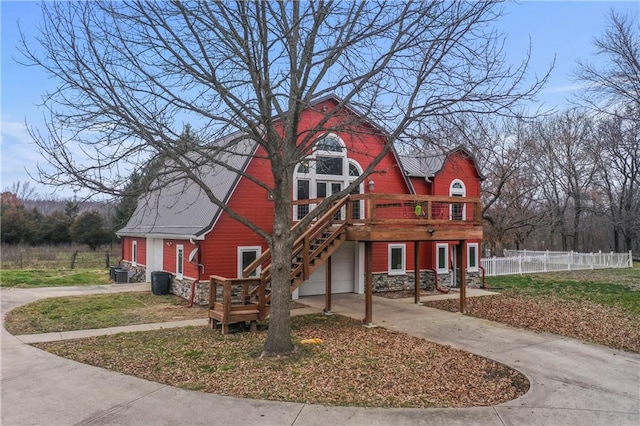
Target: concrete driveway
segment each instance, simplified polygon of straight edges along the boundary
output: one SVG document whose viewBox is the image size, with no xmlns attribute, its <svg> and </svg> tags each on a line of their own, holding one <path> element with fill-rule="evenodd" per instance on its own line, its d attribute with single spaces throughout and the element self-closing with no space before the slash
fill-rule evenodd
<svg viewBox="0 0 640 426">
<path fill-rule="evenodd" d="M 374 322 L 385 327 L 470 351 L 512 366 L 528 376 L 532 389 L 521 398 L 498 406 L 462 409 L 380 409 L 336 407 L 242 399 L 183 390 L 63 359 L 26 345 L 2 329 L 0 382 L 1 390 L 1 425 L 96 425 L 100 424 L 153 425 L 246 425 L 358 425 L 453 424 L 512 425 L 540 424 L 613 425 L 640 425 L 640 356 L 553 335 L 522 331 L 491 322 L 417 306 L 409 299 L 391 299 L 374 298 Z M 0 289 L 2 315 L 12 308 L 40 298 L 67 295 L 149 290 L 147 284 L 41 289 Z M 363 296 L 348 294 L 333 297 L 333 312 L 359 318 L 364 314 Z M 323 307 L 324 297 L 309 297 L 300 301 L 319 307 Z"/>
</svg>

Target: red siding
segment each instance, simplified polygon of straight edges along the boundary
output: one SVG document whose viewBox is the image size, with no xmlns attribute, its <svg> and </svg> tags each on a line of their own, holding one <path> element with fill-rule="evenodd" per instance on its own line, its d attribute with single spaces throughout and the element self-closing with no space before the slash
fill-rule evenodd
<svg viewBox="0 0 640 426">
<path fill-rule="evenodd" d="M 214 229 L 208 234 L 202 244 L 202 261 L 205 267 L 203 276 L 216 275 L 227 277 L 237 277 L 237 246 L 261 246 L 264 252 L 267 246 L 266 242 L 256 234 L 224 213 L 220 217 Z M 266 191 L 248 179 L 241 179 L 229 202 L 229 206 L 241 215 L 254 222 L 267 232 L 271 234 L 273 217 L 273 201 L 269 200 Z M 247 173 L 259 180 L 271 185 L 273 181 L 269 163 L 265 159 L 255 158 L 248 166 Z M 260 150 L 258 156 L 264 155 L 264 151 Z"/>
<path fill-rule="evenodd" d="M 121 241 L 122 251 L 122 260 L 127 261 L 131 261 L 131 238 L 129 237 L 123 237 Z"/>
<path fill-rule="evenodd" d="M 198 279 L 198 268 L 196 264 L 188 261 L 189 255 L 197 246 L 189 241 L 187 240 L 183 240 L 165 239 L 163 242 L 163 270 L 170 273 L 175 274 L 177 273 L 176 263 L 177 253 L 177 246 L 182 245 L 184 249 L 183 256 L 184 261 L 183 266 L 183 275 L 185 278 Z"/>
<path fill-rule="evenodd" d="M 137 264 L 142 265 L 146 265 L 147 261 L 147 255 L 146 238 L 134 238 L 135 241 L 137 241 Z"/>
<path fill-rule="evenodd" d="M 480 181 L 473 163 L 472 159 L 464 157 L 462 153 L 456 152 L 449 156 L 442 169 L 433 179 L 433 195 L 449 196 L 450 186 L 453 180 L 458 179 L 464 183 L 467 197 L 480 197 Z"/>
<path fill-rule="evenodd" d="M 146 265 L 146 237 L 123 237 L 121 241 L 122 246 L 123 260 L 130 262 L 133 262 L 133 257 L 132 246 L 133 241 L 137 241 L 137 264 L 142 265 Z"/>
</svg>

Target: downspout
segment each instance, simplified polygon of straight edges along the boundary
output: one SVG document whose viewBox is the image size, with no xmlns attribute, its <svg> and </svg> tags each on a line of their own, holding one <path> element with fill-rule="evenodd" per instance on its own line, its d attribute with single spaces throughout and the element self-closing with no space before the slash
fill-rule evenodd
<svg viewBox="0 0 640 426">
<path fill-rule="evenodd" d="M 204 271 L 204 265 L 199 262 L 201 255 L 201 246 L 199 241 L 194 241 L 192 237 L 189 241 L 193 244 L 197 246 L 197 257 L 198 261 L 196 263 L 197 268 L 198 272 L 197 280 L 193 281 L 191 285 L 191 292 L 190 299 L 188 307 L 189 308 L 193 307 L 195 298 L 195 291 L 196 285 L 201 279 L 201 267 Z"/>
<path fill-rule="evenodd" d="M 450 289 L 440 287 L 438 283 L 438 274 L 436 269 L 434 268 L 425 268 L 428 270 L 432 271 L 434 274 L 434 279 L 435 289 L 440 292 L 444 293 L 448 293 Z"/>
<path fill-rule="evenodd" d="M 482 273 L 481 278 L 482 276 L 482 280 L 481 289 L 488 289 L 488 287 L 486 284 L 486 274 L 484 266 L 478 265 L 478 267 L 481 271 Z"/>
</svg>

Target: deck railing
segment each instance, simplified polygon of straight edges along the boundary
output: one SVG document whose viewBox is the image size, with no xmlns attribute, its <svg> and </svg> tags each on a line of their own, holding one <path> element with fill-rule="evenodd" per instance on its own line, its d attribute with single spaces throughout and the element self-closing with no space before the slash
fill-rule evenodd
<svg viewBox="0 0 640 426">
<path fill-rule="evenodd" d="M 370 193 L 348 195 L 345 205 L 338 214 L 338 218 L 349 224 L 386 225 L 426 225 L 449 224 L 454 221 L 459 224 L 482 225 L 480 198 L 431 196 L 400 194 L 387 194 Z M 323 199 L 293 200 L 293 222 L 300 220 L 320 203 Z"/>
</svg>

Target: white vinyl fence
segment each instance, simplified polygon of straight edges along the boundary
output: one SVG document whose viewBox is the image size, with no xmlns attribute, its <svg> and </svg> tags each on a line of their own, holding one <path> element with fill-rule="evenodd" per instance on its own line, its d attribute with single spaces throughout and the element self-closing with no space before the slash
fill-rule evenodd
<svg viewBox="0 0 640 426">
<path fill-rule="evenodd" d="M 632 252 L 624 253 L 586 253 L 519 250 L 505 250 L 506 257 L 497 258 L 497 257 L 481 259 L 481 265 L 484 269 L 486 276 L 511 275 L 560 271 L 581 270 L 614 268 L 628 268 L 633 267 Z"/>
</svg>

